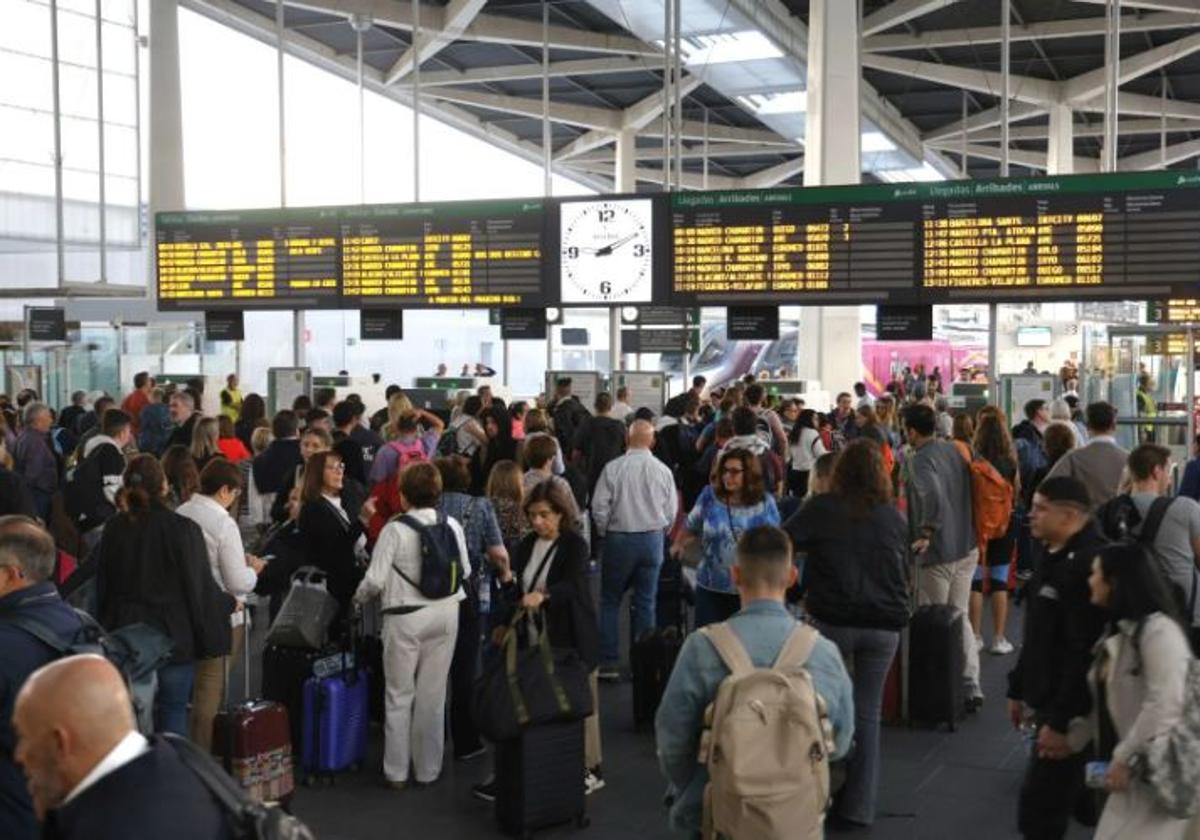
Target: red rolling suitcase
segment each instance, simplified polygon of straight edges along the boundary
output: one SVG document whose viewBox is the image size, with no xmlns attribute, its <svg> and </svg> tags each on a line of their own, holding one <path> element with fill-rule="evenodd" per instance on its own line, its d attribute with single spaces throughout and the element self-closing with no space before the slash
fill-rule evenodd
<svg viewBox="0 0 1200 840">
<path fill-rule="evenodd" d="M 250 624 L 247 615 L 246 632 L 245 699 L 237 703 L 227 703 L 214 719 L 212 745 L 214 754 L 226 770 L 250 797 L 260 802 L 289 801 L 294 789 L 294 781 L 291 732 L 287 708 L 280 703 L 259 699 L 250 699 L 249 652 Z M 226 674 L 226 691 L 228 696 L 228 674 Z"/>
</svg>

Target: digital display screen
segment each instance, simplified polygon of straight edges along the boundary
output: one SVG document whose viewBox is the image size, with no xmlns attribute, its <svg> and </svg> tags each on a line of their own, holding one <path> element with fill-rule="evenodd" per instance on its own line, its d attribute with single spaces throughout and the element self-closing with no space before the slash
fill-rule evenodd
<svg viewBox="0 0 1200 840">
<path fill-rule="evenodd" d="M 1005 180 L 688 193 L 672 195 L 671 303 L 677 305 L 746 303 L 806 303 L 837 304 L 1023 301 L 1150 297 L 1176 290 L 1194 291 L 1200 278 L 1200 175 L 1176 171 Z"/>
<path fill-rule="evenodd" d="M 269 210 L 234 212 L 159 214 L 156 220 L 156 256 L 159 309 L 270 308 L 337 308 L 340 304 L 340 258 L 337 210 L 325 208 L 295 210 Z"/>
<path fill-rule="evenodd" d="M 424 307 L 541 306 L 546 302 L 542 290 L 543 203 L 536 201 L 468 202 L 347 208 L 342 213 L 341 230 L 343 294 L 346 306 L 377 302 Z"/>
</svg>

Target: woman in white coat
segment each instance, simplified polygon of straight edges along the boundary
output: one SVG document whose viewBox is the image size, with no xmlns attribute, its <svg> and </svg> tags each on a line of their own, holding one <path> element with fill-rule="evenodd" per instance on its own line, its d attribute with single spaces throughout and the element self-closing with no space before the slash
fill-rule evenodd
<svg viewBox="0 0 1200 840">
<path fill-rule="evenodd" d="M 1188 821 L 1175 819 L 1157 805 L 1150 788 L 1139 775 L 1140 752 L 1150 740 L 1169 731 L 1180 719 L 1185 699 L 1184 688 L 1190 653 L 1187 638 L 1177 617 L 1178 605 L 1154 559 L 1138 544 L 1118 544 L 1105 549 L 1095 560 L 1089 580 L 1092 602 L 1106 611 L 1110 619 L 1109 632 L 1097 645 L 1090 678 L 1096 701 L 1093 712 L 1098 732 L 1105 732 L 1101 716 L 1108 715 L 1116 739 L 1104 785 L 1110 793 L 1094 838 L 1137 838 L 1141 840 L 1179 840 L 1185 836 Z"/>
</svg>

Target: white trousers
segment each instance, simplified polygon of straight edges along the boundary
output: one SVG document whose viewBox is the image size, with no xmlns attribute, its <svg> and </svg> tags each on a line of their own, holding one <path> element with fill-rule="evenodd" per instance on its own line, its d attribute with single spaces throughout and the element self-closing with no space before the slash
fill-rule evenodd
<svg viewBox="0 0 1200 840">
<path fill-rule="evenodd" d="M 958 561 L 920 568 L 918 580 L 918 607 L 933 604 L 948 604 L 963 611 L 963 628 L 964 666 L 963 683 L 978 689 L 980 673 L 979 653 L 975 645 L 973 631 L 967 618 L 972 581 L 978 561 L 978 549 L 974 549 L 970 554 Z"/>
<path fill-rule="evenodd" d="M 408 781 L 411 763 L 417 781 L 423 783 L 435 781 L 442 771 L 445 733 L 445 711 L 448 676 L 458 628 L 458 603 L 448 603 L 425 607 L 405 615 L 384 616 L 382 634 L 386 693 L 384 772 L 388 781 Z"/>
</svg>

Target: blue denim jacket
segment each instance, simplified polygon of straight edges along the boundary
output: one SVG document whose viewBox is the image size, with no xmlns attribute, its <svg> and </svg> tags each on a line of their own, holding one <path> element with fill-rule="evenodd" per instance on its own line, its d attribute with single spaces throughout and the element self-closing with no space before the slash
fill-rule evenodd
<svg viewBox="0 0 1200 840">
<path fill-rule="evenodd" d="M 684 643 L 666 688 L 656 716 L 656 741 L 660 766 L 669 783 L 669 792 L 675 800 L 670 813 L 670 824 L 673 831 L 700 832 L 702 819 L 703 792 L 708 780 L 707 768 L 697 761 L 705 709 L 715 698 L 719 685 L 729 673 L 712 644 L 699 633 L 692 633 Z M 850 748 L 854 732 L 854 714 L 852 685 L 838 649 L 830 640 L 821 637 L 805 666 L 812 676 L 815 688 L 826 702 L 835 737 L 834 759 L 843 757 Z M 768 667 L 773 663 L 796 622 L 781 603 L 773 600 L 756 600 L 747 605 L 729 621 L 756 667 Z"/>
</svg>

